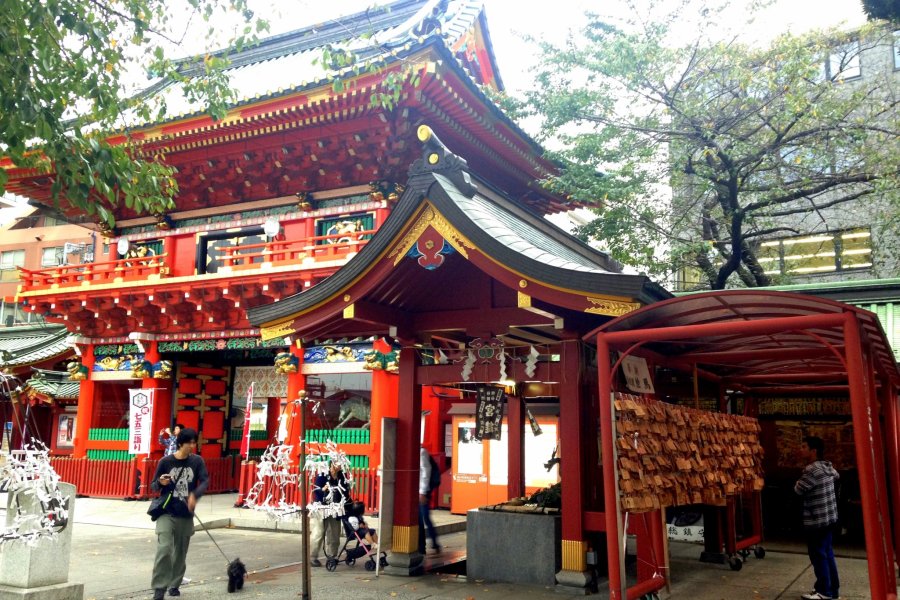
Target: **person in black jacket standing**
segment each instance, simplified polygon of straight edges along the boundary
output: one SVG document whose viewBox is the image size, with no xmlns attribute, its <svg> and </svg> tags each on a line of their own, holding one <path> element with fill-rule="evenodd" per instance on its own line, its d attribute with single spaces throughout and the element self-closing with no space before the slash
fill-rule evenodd
<svg viewBox="0 0 900 600">
<path fill-rule="evenodd" d="M 154 590 L 154 600 L 163 600 L 167 587 L 170 596 L 180 596 L 179 590 L 186 568 L 186 559 L 190 538 L 193 534 L 193 515 L 197 502 L 207 489 L 209 478 L 203 458 L 195 454 L 198 438 L 197 431 L 186 427 L 179 432 L 176 439 L 177 449 L 174 454 L 165 456 L 159 463 L 150 488 L 163 494 L 173 493 L 166 507 L 166 513 L 156 520 L 156 530 L 158 542 L 151 583 Z"/>
</svg>

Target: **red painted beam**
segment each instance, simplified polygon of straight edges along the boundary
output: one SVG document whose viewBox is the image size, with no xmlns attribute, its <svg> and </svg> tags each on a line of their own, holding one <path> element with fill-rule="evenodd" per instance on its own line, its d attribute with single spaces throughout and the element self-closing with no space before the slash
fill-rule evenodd
<svg viewBox="0 0 900 600">
<path fill-rule="evenodd" d="M 681 359 L 706 364 L 724 364 L 739 363 L 758 360 L 765 361 L 773 358 L 778 359 L 783 359 L 787 357 L 791 359 L 803 359 L 835 356 L 829 348 L 810 348 L 800 349 L 780 347 L 768 349 L 735 351 L 689 353 L 681 355 Z M 835 348 L 839 352 L 843 351 L 843 345 Z"/>
<path fill-rule="evenodd" d="M 654 329 L 642 329 L 604 333 L 600 331 L 599 336 L 604 338 L 609 346 L 618 346 L 639 341 L 646 342 L 712 337 L 730 334 L 753 335 L 764 335 L 796 330 L 840 327 L 843 323 L 844 317 L 842 313 L 793 317 L 785 317 L 744 321 L 733 321 L 681 326 L 665 327 Z"/>
<path fill-rule="evenodd" d="M 832 372 L 781 373 L 762 374 L 725 377 L 725 381 L 730 382 L 752 383 L 757 382 L 796 382 L 815 381 L 846 380 L 847 373 L 843 371 L 834 371 Z"/>
</svg>

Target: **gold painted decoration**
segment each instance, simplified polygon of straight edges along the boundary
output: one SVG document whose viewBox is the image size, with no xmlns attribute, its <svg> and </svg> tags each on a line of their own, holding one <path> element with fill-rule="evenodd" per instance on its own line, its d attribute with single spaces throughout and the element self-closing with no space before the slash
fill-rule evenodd
<svg viewBox="0 0 900 600">
<path fill-rule="evenodd" d="M 372 371 L 383 370 L 388 373 L 397 374 L 399 371 L 399 349 L 385 354 L 376 350 L 372 350 L 364 353 L 364 360 L 363 369 Z"/>
<path fill-rule="evenodd" d="M 589 297 L 585 298 L 592 306 L 584 310 L 585 313 L 613 316 L 620 316 L 634 311 L 640 308 L 641 304 L 637 302 L 627 302 L 603 298 Z"/>
<path fill-rule="evenodd" d="M 517 308 L 530 308 L 532 305 L 531 296 L 528 295 L 521 292 L 517 292 Z"/>
<path fill-rule="evenodd" d="M 293 325 L 293 318 L 268 326 L 264 326 L 260 328 L 260 334 L 261 340 L 265 341 L 276 338 L 288 336 L 294 333 Z"/>
<path fill-rule="evenodd" d="M 150 378 L 152 373 L 152 365 L 149 361 L 145 360 L 135 361 L 132 368 L 132 377 L 141 379 L 146 378 Z"/>
<path fill-rule="evenodd" d="M 297 373 L 299 366 L 299 362 L 298 358 L 289 352 L 281 352 L 276 355 L 274 362 L 275 372 L 279 374 L 288 374 Z"/>
<path fill-rule="evenodd" d="M 561 540 L 561 557 L 561 569 L 567 571 L 581 572 L 585 571 L 587 567 L 586 562 L 587 542 L 579 540 Z"/>
<path fill-rule="evenodd" d="M 88 369 L 79 361 L 72 361 L 67 364 L 67 370 L 69 374 L 69 379 L 73 381 L 80 381 L 88 379 Z"/>
<path fill-rule="evenodd" d="M 394 525 L 392 533 L 392 546 L 391 551 L 400 554 L 412 554 L 418 552 L 418 538 L 419 530 L 418 526 L 410 526 Z"/>
<path fill-rule="evenodd" d="M 171 379 L 173 375 L 173 363 L 169 360 L 162 360 L 155 365 L 152 373 L 152 377 L 158 379 Z"/>
<path fill-rule="evenodd" d="M 388 254 L 388 258 L 392 258 L 395 267 L 416 244 L 428 227 L 432 227 L 440 235 L 458 252 L 468 260 L 468 248 L 475 249 L 474 245 L 444 218 L 430 203 L 426 201 L 423 208 L 418 217 L 407 232 Z"/>
</svg>

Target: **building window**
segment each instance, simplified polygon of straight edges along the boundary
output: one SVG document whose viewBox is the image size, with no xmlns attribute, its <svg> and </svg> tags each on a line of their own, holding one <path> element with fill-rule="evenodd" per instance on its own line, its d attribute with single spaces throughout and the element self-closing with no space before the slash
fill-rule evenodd
<svg viewBox="0 0 900 600">
<path fill-rule="evenodd" d="M 761 242 L 757 255 L 758 259 L 766 274 L 773 275 L 781 274 L 797 275 L 836 272 L 868 268 L 872 267 L 871 234 L 868 229 L 854 229 L 834 233 L 830 232 Z"/>
<path fill-rule="evenodd" d="M 12 250 L 0 252 L 0 281 L 17 281 L 19 277 L 17 268 L 24 266 L 25 254 L 25 250 Z"/>
<path fill-rule="evenodd" d="M 844 80 L 857 78 L 861 76 L 860 52 L 860 46 L 859 41 L 853 41 L 839 46 L 832 50 L 825 63 L 825 75 L 828 80 Z"/>
<path fill-rule="evenodd" d="M 893 31 L 893 49 L 894 69 L 900 69 L 900 29 Z"/>
<path fill-rule="evenodd" d="M 55 217 L 47 215 L 44 215 L 43 220 L 43 227 L 49 227 L 60 226 L 68 224 L 65 220 Z"/>
<path fill-rule="evenodd" d="M 53 267 L 62 265 L 64 257 L 64 247 L 50 247 L 42 249 L 41 267 Z"/>
</svg>

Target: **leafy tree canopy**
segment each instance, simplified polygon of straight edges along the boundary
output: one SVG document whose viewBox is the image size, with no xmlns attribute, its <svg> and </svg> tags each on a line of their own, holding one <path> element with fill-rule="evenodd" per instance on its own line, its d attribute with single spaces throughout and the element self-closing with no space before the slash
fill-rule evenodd
<svg viewBox="0 0 900 600">
<path fill-rule="evenodd" d="M 664 12 L 656 5 L 628 7 L 630 17 L 616 21 L 589 14 L 584 28 L 562 45 L 543 44 L 543 59 L 536 73 L 536 84 L 522 112 L 540 116 L 547 145 L 561 148 L 552 154 L 565 165 L 561 173 L 547 182 L 554 190 L 594 204 L 597 218 L 579 231 L 582 236 L 603 241 L 616 259 L 663 277 L 689 267 L 702 273 L 704 286 L 718 289 L 734 284 L 755 286 L 773 283 L 758 261 L 759 241 L 769 236 L 802 233 L 793 223 L 802 215 L 819 215 L 862 198 L 896 196 L 900 163 L 897 78 L 889 65 L 891 34 L 874 23 L 850 35 L 835 31 L 780 36 L 765 45 L 743 43 L 737 36 L 725 37 L 718 21 L 722 11 L 733 12 L 727 4 L 695 10 L 690 0 L 685 0 L 676 12 Z M 859 77 L 859 55 L 874 47 L 883 51 L 885 59 Z"/>
<path fill-rule="evenodd" d="M 53 177 L 53 194 L 110 226 L 113 222 L 111 207 L 122 204 L 141 213 L 161 213 L 170 208 L 178 188 L 170 168 L 155 159 L 142 156 L 138 147 L 128 141 L 113 146 L 106 141 L 107 135 L 131 125 L 155 121 L 165 116 L 166 107 L 134 93 L 148 81 L 128 83 L 141 71 L 152 81 L 167 77 L 184 84 L 185 95 L 205 101 L 212 116 L 219 119 L 234 96 L 222 71 L 228 59 L 219 54 L 207 54 L 200 65 L 192 65 L 190 78 L 183 75 L 185 62 L 174 60 L 170 56 L 203 53 L 196 48 L 185 49 L 185 41 L 207 40 L 227 43 L 239 49 L 267 26 L 264 20 L 256 19 L 244 0 L 8 0 L 0 13 L 0 151 L 18 167 L 46 172 Z M 0 168 L 0 193 L 5 187 L 8 175 Z"/>
<path fill-rule="evenodd" d="M 896 0 L 862 0 L 863 9 L 870 19 L 880 19 L 893 21 L 895 23 L 900 22 L 900 1 Z"/>
</svg>

